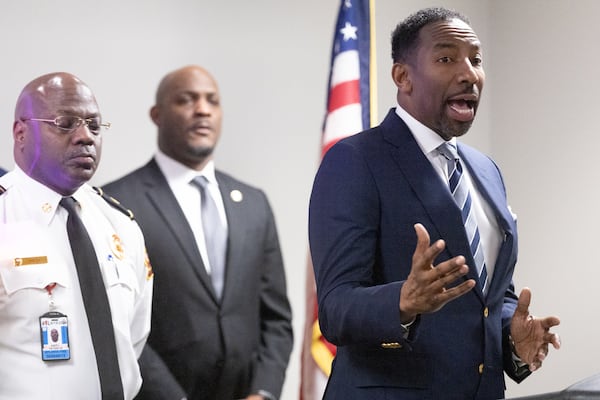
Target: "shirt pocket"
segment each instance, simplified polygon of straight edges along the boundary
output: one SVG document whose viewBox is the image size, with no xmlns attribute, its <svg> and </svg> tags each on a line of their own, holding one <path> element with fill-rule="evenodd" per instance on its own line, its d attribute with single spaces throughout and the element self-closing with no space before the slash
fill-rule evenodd
<svg viewBox="0 0 600 400">
<path fill-rule="evenodd" d="M 139 291 L 139 287 L 133 263 L 129 259 L 120 260 L 114 257 L 110 257 L 101 263 L 102 270 L 106 287 L 107 289 L 124 290 L 129 292 L 133 295 L 137 295 Z"/>
<path fill-rule="evenodd" d="M 0 225 L 0 277 L 6 294 L 10 296 L 21 290 L 28 289 L 43 289 L 54 283 L 64 287 L 68 287 L 69 279 L 63 260 L 54 253 L 49 253 L 47 243 L 39 234 L 39 227 L 30 223 L 19 223 Z"/>
</svg>

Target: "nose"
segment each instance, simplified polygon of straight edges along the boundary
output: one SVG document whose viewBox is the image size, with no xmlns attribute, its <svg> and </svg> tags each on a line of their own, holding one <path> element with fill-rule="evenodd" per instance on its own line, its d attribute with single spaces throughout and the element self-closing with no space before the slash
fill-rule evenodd
<svg viewBox="0 0 600 400">
<path fill-rule="evenodd" d="M 481 67 L 477 67 L 472 64 L 471 60 L 466 58 L 462 64 L 462 67 L 459 76 L 459 81 L 462 83 L 466 83 L 472 85 L 478 83 L 481 78 Z"/>
<path fill-rule="evenodd" d="M 79 144 L 84 144 L 88 145 L 94 143 L 95 139 L 98 135 L 91 132 L 89 128 L 88 124 L 85 120 L 83 123 L 72 132 L 72 139 L 74 143 Z"/>
<path fill-rule="evenodd" d="M 195 105 L 194 112 L 198 115 L 210 115 L 211 113 L 211 105 L 209 101 L 205 98 L 203 97 L 199 97 L 195 103 Z"/>
</svg>

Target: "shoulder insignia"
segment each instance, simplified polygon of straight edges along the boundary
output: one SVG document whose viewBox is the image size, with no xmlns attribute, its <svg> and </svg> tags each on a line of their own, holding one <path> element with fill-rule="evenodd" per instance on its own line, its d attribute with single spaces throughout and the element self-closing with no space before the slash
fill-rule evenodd
<svg viewBox="0 0 600 400">
<path fill-rule="evenodd" d="M 124 214 L 132 220 L 134 220 L 134 216 L 133 212 L 129 209 L 123 206 L 118 200 L 107 194 L 99 187 L 93 187 L 97 194 L 101 196 L 105 201 L 118 210 Z"/>
<path fill-rule="evenodd" d="M 6 189 L 4 187 L 0 185 L 0 195 L 1 195 L 6 192 Z"/>
</svg>

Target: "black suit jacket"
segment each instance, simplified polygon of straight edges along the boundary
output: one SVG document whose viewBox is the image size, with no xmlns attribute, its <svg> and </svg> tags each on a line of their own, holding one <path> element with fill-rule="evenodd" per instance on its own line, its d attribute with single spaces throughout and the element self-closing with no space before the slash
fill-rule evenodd
<svg viewBox="0 0 600 400">
<path fill-rule="evenodd" d="M 148 343 L 140 360 L 144 382 L 138 399 L 177 399 L 186 396 L 190 400 L 237 399 L 262 389 L 279 397 L 292 347 L 291 311 L 287 296 L 283 264 L 274 217 L 266 196 L 262 191 L 247 185 L 217 170 L 216 176 L 225 206 L 229 231 L 224 290 L 220 303 L 216 298 L 210 279 L 205 269 L 191 229 L 155 159 L 120 179 L 105 186 L 104 190 L 132 209 L 145 237 L 148 253 L 155 275 L 152 328 Z"/>
</svg>

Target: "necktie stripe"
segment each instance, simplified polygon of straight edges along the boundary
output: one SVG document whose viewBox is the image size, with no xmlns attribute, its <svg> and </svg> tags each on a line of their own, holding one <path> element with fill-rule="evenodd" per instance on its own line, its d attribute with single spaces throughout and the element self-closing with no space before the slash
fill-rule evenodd
<svg viewBox="0 0 600 400">
<path fill-rule="evenodd" d="M 483 249 L 475 215 L 472 209 L 472 200 L 470 192 L 469 183 L 462 174 L 463 168 L 455 146 L 447 142 L 438 147 L 438 151 L 448 160 L 448 185 L 455 201 L 461 211 L 462 219 L 470 246 L 471 253 L 475 262 L 481 287 L 484 294 L 487 292 L 488 276 Z"/>
</svg>

